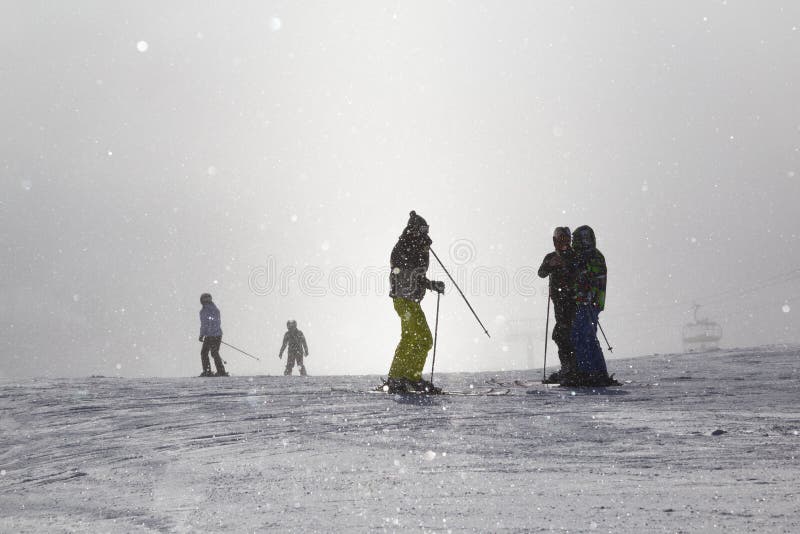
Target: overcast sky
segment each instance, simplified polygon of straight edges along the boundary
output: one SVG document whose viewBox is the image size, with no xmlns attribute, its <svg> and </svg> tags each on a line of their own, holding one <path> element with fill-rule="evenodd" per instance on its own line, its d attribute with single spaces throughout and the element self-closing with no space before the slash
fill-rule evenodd
<svg viewBox="0 0 800 534">
<path fill-rule="evenodd" d="M 532 332 L 537 365 L 541 365 L 546 305 L 545 283 L 529 276 L 552 246 L 552 227 L 593 225 L 609 268 L 607 310 L 600 317 L 619 357 L 680 350 L 680 329 L 694 300 L 725 329 L 724 347 L 800 341 L 800 248 L 798 206 L 800 199 L 800 4 L 794 1 L 552 2 L 235 2 L 39 2 L 4 1 L 0 21 L 0 113 L 2 117 L 0 231 L 2 280 L 0 376 L 191 375 L 199 373 L 199 293 L 210 291 L 222 312 L 224 340 L 262 357 L 259 363 L 222 348 L 233 374 L 277 374 L 283 367 L 276 358 L 287 319 L 296 318 L 310 345 L 309 373 L 386 373 L 399 337 L 399 323 L 387 294 L 388 256 L 412 208 L 428 219 L 436 252 L 452 268 L 493 337 L 487 339 L 455 291 L 442 297 L 437 368 L 444 371 L 527 368 L 525 345 L 511 334 Z M 436 299 L 430 294 L 422 303 L 433 326 Z M 486 272 L 509 287 L 480 282 Z"/>
</svg>

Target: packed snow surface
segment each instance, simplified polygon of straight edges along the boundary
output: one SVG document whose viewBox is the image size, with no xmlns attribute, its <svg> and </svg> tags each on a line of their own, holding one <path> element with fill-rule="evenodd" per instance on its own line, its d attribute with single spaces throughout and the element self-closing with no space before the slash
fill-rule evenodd
<svg viewBox="0 0 800 534">
<path fill-rule="evenodd" d="M 374 531 L 599 532 L 800 532 L 800 405 L 800 348 L 769 347 L 609 361 L 610 370 L 626 385 L 598 391 L 541 386 L 541 371 L 441 375 L 437 381 L 448 390 L 486 390 L 490 378 L 509 384 L 510 395 L 406 397 L 368 393 L 379 377 L 298 377 L 25 379 L 0 381 L 0 532 L 280 531 L 361 532 Z"/>
</svg>

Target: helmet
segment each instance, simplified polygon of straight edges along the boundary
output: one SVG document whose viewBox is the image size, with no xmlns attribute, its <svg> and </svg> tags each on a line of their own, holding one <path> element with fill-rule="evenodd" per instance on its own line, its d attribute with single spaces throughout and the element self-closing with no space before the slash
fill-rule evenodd
<svg viewBox="0 0 800 534">
<path fill-rule="evenodd" d="M 203 293 L 202 295 L 201 293 L 200 300 L 201 304 L 204 304 L 212 302 L 212 298 L 211 294 L 207 293 Z"/>
<path fill-rule="evenodd" d="M 297 322 L 294 320 L 288 320 L 287 323 L 287 328 L 291 329 L 292 328 L 296 328 L 297 326 Z"/>
<path fill-rule="evenodd" d="M 553 234 L 553 242 L 555 247 L 560 250 L 563 248 L 568 248 L 571 243 L 571 235 L 569 227 L 556 227 Z"/>
<path fill-rule="evenodd" d="M 563 227 L 556 227 L 553 234 L 553 238 L 559 238 L 566 237 L 567 239 L 571 239 L 571 235 L 570 228 L 565 226 Z"/>
</svg>

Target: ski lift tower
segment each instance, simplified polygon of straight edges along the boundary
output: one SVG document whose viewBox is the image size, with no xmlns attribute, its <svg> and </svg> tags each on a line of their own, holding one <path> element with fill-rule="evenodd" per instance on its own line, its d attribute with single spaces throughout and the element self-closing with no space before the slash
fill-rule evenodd
<svg viewBox="0 0 800 534">
<path fill-rule="evenodd" d="M 696 304 L 693 306 L 694 318 L 694 322 L 685 324 L 682 330 L 682 337 L 684 352 L 693 352 L 700 351 L 715 350 L 719 348 L 719 342 L 722 337 L 722 327 L 717 323 L 706 318 L 698 319 L 698 311 L 701 307 Z"/>
</svg>

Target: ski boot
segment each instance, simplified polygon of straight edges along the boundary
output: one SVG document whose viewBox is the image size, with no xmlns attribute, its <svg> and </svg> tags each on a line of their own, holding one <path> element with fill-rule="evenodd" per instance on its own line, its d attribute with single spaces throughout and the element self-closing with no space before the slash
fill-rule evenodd
<svg viewBox="0 0 800 534">
<path fill-rule="evenodd" d="M 203 377 L 210 377 L 214 376 L 214 373 L 210 370 L 203 370 L 203 372 L 198 376 Z"/>
<path fill-rule="evenodd" d="M 557 372 L 553 372 L 550 376 L 543 380 L 542 381 L 543 384 L 558 384 L 562 382 L 562 380 L 561 371 L 555 371 Z"/>
<path fill-rule="evenodd" d="M 613 374 L 609 375 L 605 375 L 600 381 L 603 387 L 604 386 L 620 386 L 623 384 L 615 379 Z"/>
<path fill-rule="evenodd" d="M 434 395 L 442 393 L 442 389 L 433 385 L 434 384 L 424 379 L 420 379 L 420 380 L 412 384 L 417 392 Z"/>
<path fill-rule="evenodd" d="M 413 384 L 407 378 L 396 378 L 390 377 L 385 380 L 384 381 L 383 385 L 377 388 L 391 394 L 403 393 L 407 393 L 415 391 Z"/>
</svg>

